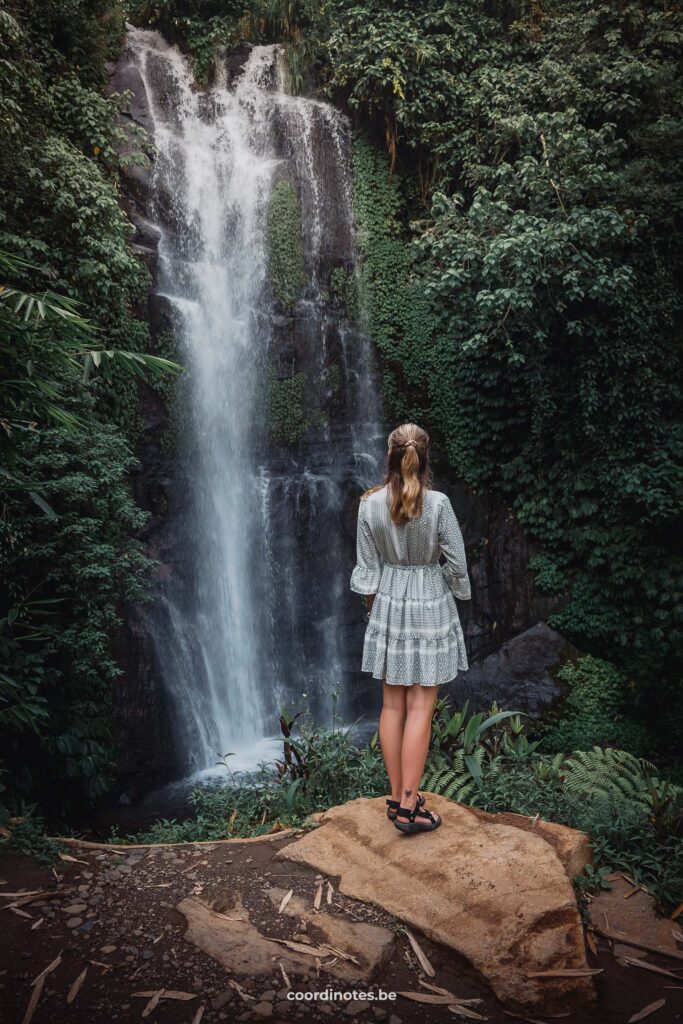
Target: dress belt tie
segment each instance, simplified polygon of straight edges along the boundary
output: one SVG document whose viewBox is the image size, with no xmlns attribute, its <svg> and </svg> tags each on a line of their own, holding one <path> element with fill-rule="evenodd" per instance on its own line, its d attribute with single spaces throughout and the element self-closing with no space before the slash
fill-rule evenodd
<svg viewBox="0 0 683 1024">
<path fill-rule="evenodd" d="M 385 561 L 384 564 L 393 568 L 410 569 L 426 568 L 433 566 L 439 566 L 441 562 L 437 561 L 428 563 L 411 563 L 413 564 L 396 563 Z"/>
</svg>

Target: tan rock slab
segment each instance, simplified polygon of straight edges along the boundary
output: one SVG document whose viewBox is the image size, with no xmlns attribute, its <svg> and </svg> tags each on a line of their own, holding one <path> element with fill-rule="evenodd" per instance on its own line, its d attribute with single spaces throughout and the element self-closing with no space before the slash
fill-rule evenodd
<svg viewBox="0 0 683 1024">
<path fill-rule="evenodd" d="M 175 907 L 188 921 L 184 939 L 205 952 L 233 974 L 249 978 L 272 974 L 282 964 L 288 976 L 310 977 L 316 974 L 316 958 L 310 954 L 296 951 L 266 936 L 251 922 L 248 912 L 237 893 L 232 908 L 218 911 L 195 897 L 184 898 Z M 321 960 L 321 972 L 346 982 L 352 982 L 368 976 L 379 964 L 377 957 L 384 955 L 384 948 L 376 937 L 372 940 L 369 932 L 359 931 L 354 940 L 360 943 L 365 936 L 371 943 L 370 952 L 356 964 L 346 960 Z M 323 945 L 311 937 L 311 947 Z M 352 951 L 335 942 L 334 944 L 354 955 Z M 330 934 L 343 934 L 332 927 Z M 349 938 L 351 933 L 345 932 L 345 938 Z"/>
<path fill-rule="evenodd" d="M 430 834 L 407 836 L 397 831 L 387 819 L 384 798 L 356 800 L 324 812 L 319 827 L 278 852 L 275 857 L 309 865 L 339 880 L 338 890 L 349 897 L 373 903 L 423 932 L 426 936 L 463 954 L 489 983 L 500 1000 L 512 1008 L 539 1013 L 564 1013 L 576 1010 L 595 996 L 591 977 L 528 978 L 528 972 L 568 969 L 587 970 L 583 932 L 573 889 L 554 846 L 535 830 L 526 830 L 442 797 L 429 795 L 428 805 L 442 816 L 443 826 Z"/>
<path fill-rule="evenodd" d="M 283 910 L 284 915 L 305 921 L 307 933 L 315 944 L 329 944 L 351 955 L 358 961 L 358 965 L 348 964 L 348 975 L 357 979 L 370 979 L 388 962 L 396 944 L 396 936 L 389 929 L 365 922 L 351 921 L 339 914 L 327 912 L 327 904 L 323 902 L 320 912 L 316 912 L 301 897 L 294 895 Z M 274 887 L 268 893 L 274 905 L 278 908 L 287 890 Z"/>
</svg>

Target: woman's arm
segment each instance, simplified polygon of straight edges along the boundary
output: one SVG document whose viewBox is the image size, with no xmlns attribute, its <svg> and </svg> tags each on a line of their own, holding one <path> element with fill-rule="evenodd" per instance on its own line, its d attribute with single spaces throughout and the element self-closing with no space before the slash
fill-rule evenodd
<svg viewBox="0 0 683 1024">
<path fill-rule="evenodd" d="M 471 596 L 471 589 L 467 569 L 465 550 L 462 534 L 449 497 L 444 497 L 439 508 L 438 517 L 438 537 L 441 550 L 446 558 L 446 564 L 442 566 L 444 577 L 454 596 L 462 600 L 469 600 Z"/>
<path fill-rule="evenodd" d="M 382 559 L 374 541 L 367 518 L 365 501 L 361 500 L 358 511 L 356 564 L 351 575 L 350 589 L 368 597 L 368 608 L 371 609 L 374 597 L 378 589 L 382 571 Z"/>
</svg>

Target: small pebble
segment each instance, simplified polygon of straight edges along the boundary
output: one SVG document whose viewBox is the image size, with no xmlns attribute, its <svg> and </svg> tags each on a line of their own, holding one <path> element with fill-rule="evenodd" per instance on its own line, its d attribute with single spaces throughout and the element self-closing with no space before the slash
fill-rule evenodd
<svg viewBox="0 0 683 1024">
<path fill-rule="evenodd" d="M 272 1015 L 273 1009 L 272 1003 L 268 1001 L 262 1001 L 255 1004 L 252 1008 L 252 1012 L 263 1017 L 268 1017 Z"/>
</svg>

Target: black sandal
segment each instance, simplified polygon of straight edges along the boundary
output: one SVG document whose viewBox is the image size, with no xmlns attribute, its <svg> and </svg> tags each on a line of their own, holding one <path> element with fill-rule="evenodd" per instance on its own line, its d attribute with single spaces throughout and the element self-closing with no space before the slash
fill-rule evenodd
<svg viewBox="0 0 683 1024">
<path fill-rule="evenodd" d="M 390 800 L 392 799 L 386 799 L 386 804 L 388 805 L 387 816 L 391 821 L 395 821 L 397 816 L 400 805 L 400 801 Z M 417 806 L 420 807 L 424 804 L 425 800 L 424 796 L 418 794 L 418 801 Z"/>
<path fill-rule="evenodd" d="M 394 824 L 396 828 L 404 833 L 409 834 L 420 832 L 432 831 L 439 827 L 441 823 L 441 817 L 435 817 L 431 811 L 421 809 L 421 803 L 424 803 L 424 797 L 421 802 L 419 798 L 413 810 L 399 806 L 397 814 L 408 818 L 409 820 L 405 822 L 394 820 Z M 417 816 L 428 820 L 429 824 L 423 824 L 416 821 Z"/>
</svg>

